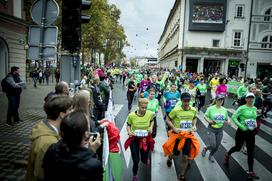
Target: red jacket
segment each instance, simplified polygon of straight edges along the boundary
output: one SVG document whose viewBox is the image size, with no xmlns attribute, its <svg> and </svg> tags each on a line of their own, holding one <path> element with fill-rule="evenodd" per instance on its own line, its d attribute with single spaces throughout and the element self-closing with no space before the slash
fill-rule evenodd
<svg viewBox="0 0 272 181">
<path fill-rule="evenodd" d="M 179 142 L 177 150 L 181 151 L 184 146 L 186 138 L 190 138 L 192 142 L 191 141 L 190 154 L 190 159 L 192 160 L 199 154 L 200 150 L 200 144 L 198 140 L 194 135 L 195 134 L 188 133 L 190 132 L 183 131 L 177 134 L 178 133 L 174 133 L 172 130 L 168 132 L 169 137 L 168 139 L 163 145 L 164 156 L 168 156 L 168 155 L 172 154 L 176 139 L 179 138 L 181 138 L 181 141 Z"/>
<path fill-rule="evenodd" d="M 119 148 L 118 143 L 120 139 L 120 135 L 119 134 L 120 132 L 118 128 L 117 128 L 113 122 L 110 122 L 108 120 L 104 120 L 99 124 L 103 124 L 105 122 L 109 122 L 108 128 L 107 126 L 107 128 L 109 143 L 109 151 L 112 153 L 117 153 L 119 152 Z"/>
<path fill-rule="evenodd" d="M 152 152 L 154 149 L 155 140 L 152 137 L 150 133 L 147 137 L 140 138 L 139 141 L 139 145 L 140 149 L 145 151 L 146 153 L 148 150 L 149 147 Z M 130 145 L 135 139 L 135 138 L 139 138 L 135 136 L 131 136 L 133 137 L 129 137 L 126 141 L 124 145 L 125 150 L 127 150 L 127 149 Z"/>
</svg>

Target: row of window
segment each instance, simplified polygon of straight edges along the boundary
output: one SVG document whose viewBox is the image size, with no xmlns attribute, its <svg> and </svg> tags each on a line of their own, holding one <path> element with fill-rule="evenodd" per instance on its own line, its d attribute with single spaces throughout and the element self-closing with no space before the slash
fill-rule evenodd
<svg viewBox="0 0 272 181">
<path fill-rule="evenodd" d="M 243 39 L 243 32 L 241 31 L 235 31 L 233 34 L 233 41 L 232 46 L 235 47 L 243 47 L 242 41 Z M 261 48 L 265 48 L 272 49 L 272 35 L 270 36 L 266 36 L 262 39 Z M 213 40 L 212 43 L 213 47 L 219 47 L 220 45 L 220 40 Z"/>
<path fill-rule="evenodd" d="M 238 18 L 244 18 L 245 5 L 243 4 L 237 4 L 235 10 L 236 10 L 235 13 L 235 17 Z M 272 14 L 272 8 L 270 8 L 265 11 L 264 21 L 270 21 Z"/>
</svg>

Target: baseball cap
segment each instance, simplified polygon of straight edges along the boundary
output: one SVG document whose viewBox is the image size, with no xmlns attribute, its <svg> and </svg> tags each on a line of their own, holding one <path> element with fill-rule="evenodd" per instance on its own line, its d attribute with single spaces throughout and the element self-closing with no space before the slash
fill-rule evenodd
<svg viewBox="0 0 272 181">
<path fill-rule="evenodd" d="M 180 98 L 182 99 L 180 100 L 190 100 L 191 99 L 191 95 L 189 93 L 185 92 L 183 93 L 182 93 Z"/>
<path fill-rule="evenodd" d="M 252 93 L 247 93 L 246 96 L 246 98 L 251 97 L 255 98 L 255 95 Z"/>
<path fill-rule="evenodd" d="M 222 95 L 220 94 L 219 94 L 215 96 L 217 97 L 215 99 L 217 100 L 226 98 Z"/>
</svg>

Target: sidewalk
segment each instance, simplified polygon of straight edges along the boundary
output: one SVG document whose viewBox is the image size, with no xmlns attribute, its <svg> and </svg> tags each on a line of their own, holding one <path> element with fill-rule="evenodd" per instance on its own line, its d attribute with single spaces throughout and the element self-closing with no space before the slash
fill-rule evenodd
<svg viewBox="0 0 272 181">
<path fill-rule="evenodd" d="M 55 90 L 54 89 L 55 84 L 51 83 L 47 86 L 48 85 L 40 85 L 36 88 L 33 87 L 32 83 L 27 83 L 26 87 L 23 91 L 21 95 L 21 101 L 19 111 L 19 117 L 24 121 L 19 123 L 12 127 L 8 127 L 5 123 L 8 104 L 7 98 L 5 94 L 1 92 L 0 95 L 0 103 L 1 107 L 0 116 L 0 171 L 0 180 L 3 181 L 7 180 L 9 181 L 14 180 L 19 181 L 24 180 L 25 174 L 25 169 L 16 169 L 13 164 L 15 160 L 23 159 L 27 159 L 30 145 L 31 141 L 29 138 L 30 132 L 32 128 L 36 123 L 45 118 L 45 114 L 43 110 L 44 97 L 50 92 Z"/>
</svg>

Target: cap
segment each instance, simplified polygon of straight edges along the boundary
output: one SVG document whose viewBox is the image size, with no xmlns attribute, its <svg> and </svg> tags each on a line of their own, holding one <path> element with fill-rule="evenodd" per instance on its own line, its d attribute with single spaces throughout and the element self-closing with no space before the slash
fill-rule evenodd
<svg viewBox="0 0 272 181">
<path fill-rule="evenodd" d="M 215 99 L 217 100 L 226 98 L 222 95 L 220 94 L 219 94 L 215 96 L 217 97 Z"/>
<path fill-rule="evenodd" d="M 246 98 L 251 97 L 255 98 L 255 95 L 252 93 L 247 93 L 246 96 Z"/>
<path fill-rule="evenodd" d="M 183 92 L 185 93 L 182 93 L 180 98 L 182 99 L 180 100 L 190 100 L 191 99 L 191 95 L 187 92 Z"/>
</svg>

